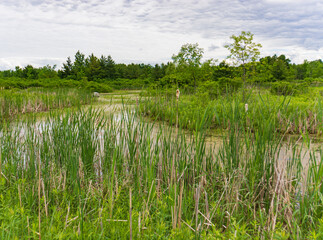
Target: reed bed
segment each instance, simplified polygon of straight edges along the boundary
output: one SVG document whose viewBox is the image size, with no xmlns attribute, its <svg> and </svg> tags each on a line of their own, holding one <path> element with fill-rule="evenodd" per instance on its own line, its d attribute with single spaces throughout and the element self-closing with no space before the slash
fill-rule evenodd
<svg viewBox="0 0 323 240">
<path fill-rule="evenodd" d="M 178 121 L 182 128 L 186 128 L 191 130 L 195 130 L 195 126 L 200 123 L 205 112 L 207 113 L 207 117 L 211 119 L 210 128 L 224 130 L 229 129 L 235 122 L 229 121 L 232 117 L 236 120 L 242 121 L 247 129 L 255 131 L 262 125 L 262 121 L 269 119 L 275 122 L 274 131 L 283 134 L 294 134 L 298 135 L 306 133 L 320 137 L 323 132 L 323 101 L 322 97 L 317 90 L 311 90 L 311 94 L 298 96 L 276 96 L 271 94 L 266 90 L 250 90 L 244 102 L 241 92 L 226 94 L 215 99 L 210 99 L 207 95 L 200 93 L 189 95 L 185 94 L 181 96 L 181 100 L 178 103 L 175 98 L 175 89 L 170 95 L 168 91 L 159 90 L 152 93 L 148 93 L 148 96 L 142 105 L 141 112 L 153 119 L 163 121 L 167 121 L 170 125 L 175 125 L 174 119 L 177 113 L 179 117 Z M 246 104 L 248 109 L 246 111 Z"/>
<path fill-rule="evenodd" d="M 124 108 L 119 115 L 107 115 L 100 111 L 89 108 L 75 112 L 66 111 L 63 116 L 53 113 L 40 123 L 33 120 L 3 126 L 0 136 L 0 233 L 1 239 L 103 239 L 299 239 L 322 237 L 323 222 L 322 183 L 323 174 L 322 149 L 309 150 L 309 161 L 306 170 L 302 162 L 303 153 L 297 144 L 283 142 L 281 135 L 274 131 L 276 127 L 273 114 L 259 122 L 260 126 L 251 131 L 240 116 L 240 106 L 236 104 L 228 118 L 230 125 L 219 146 L 206 146 L 206 132 L 213 122 L 206 109 L 192 134 L 186 134 L 181 127 L 173 128 L 163 124 L 146 123 L 139 112 Z M 283 162 L 278 157 L 284 147 L 293 150 Z M 175 115 L 169 121 L 176 121 Z"/>
<path fill-rule="evenodd" d="M 68 107 L 77 106 L 90 103 L 92 99 L 90 92 L 84 90 L 78 89 L 66 89 L 62 88 L 58 89 L 32 88 L 24 90 L 12 89 L 14 90 L 0 90 L 0 117 L 1 121 L 11 119 L 16 116 L 20 114 L 40 112 L 47 111 L 54 109 L 60 109 Z"/>
</svg>

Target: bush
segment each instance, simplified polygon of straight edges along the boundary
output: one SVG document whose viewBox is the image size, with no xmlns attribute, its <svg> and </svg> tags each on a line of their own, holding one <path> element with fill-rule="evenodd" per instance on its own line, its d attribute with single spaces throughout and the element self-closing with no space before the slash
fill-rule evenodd
<svg viewBox="0 0 323 240">
<path fill-rule="evenodd" d="M 107 93 L 112 92 L 112 88 L 109 86 L 105 84 L 101 83 L 93 82 L 94 81 L 90 81 L 86 83 L 85 88 L 86 89 L 92 92 L 94 92 Z"/>
<path fill-rule="evenodd" d="M 278 95 L 282 95 L 286 96 L 291 95 L 295 95 L 307 92 L 308 90 L 309 83 L 305 82 L 300 84 L 282 81 L 283 82 L 278 82 L 272 83 L 271 88 L 271 93 Z"/>
<path fill-rule="evenodd" d="M 115 80 L 107 80 L 109 84 L 113 89 L 124 90 L 130 90 L 141 89 L 145 86 L 148 86 L 150 83 L 149 79 L 140 79 L 142 78 L 134 79 L 127 79 L 119 78 Z"/>
<path fill-rule="evenodd" d="M 222 77 L 224 78 L 219 78 L 218 82 L 222 93 L 229 92 L 234 92 L 238 90 L 242 85 L 243 83 L 242 79 L 237 77 L 233 78 Z"/>
<path fill-rule="evenodd" d="M 210 99 L 215 99 L 221 92 L 220 86 L 218 82 L 210 81 L 206 81 L 199 85 L 199 87 L 197 89 L 198 94 L 207 94 Z"/>
<path fill-rule="evenodd" d="M 80 81 L 69 79 L 41 79 L 33 80 L 29 79 L 13 78 L 7 78 L 5 79 L 0 79 L 0 88 L 9 89 L 15 88 L 20 89 L 25 89 L 33 87 L 41 88 L 51 88 L 49 89 L 56 88 L 84 88 L 90 91 L 95 91 L 103 93 L 112 92 L 112 88 L 108 85 L 103 83 L 99 83 L 91 81 L 88 82 L 86 79 L 84 81 Z"/>
</svg>

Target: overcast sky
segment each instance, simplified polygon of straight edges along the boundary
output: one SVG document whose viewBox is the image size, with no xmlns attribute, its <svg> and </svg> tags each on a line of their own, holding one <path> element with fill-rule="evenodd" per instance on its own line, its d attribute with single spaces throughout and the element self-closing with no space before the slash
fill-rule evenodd
<svg viewBox="0 0 323 240">
<path fill-rule="evenodd" d="M 323 55 L 323 0 L 317 0 L 176 0 L 43 0 L 0 0 L 0 69 L 8 69 L 18 65 L 23 66 L 30 64 L 37 67 L 56 64 L 60 67 L 66 60 L 68 56 L 73 57 L 78 49 L 87 55 L 93 52 L 96 56 L 105 55 L 111 55 L 114 60 L 119 63 L 143 62 L 152 64 L 170 61 L 172 55 L 178 52 L 181 46 L 186 43 L 198 43 L 205 50 L 204 59 L 212 58 L 223 60 L 228 54 L 228 50 L 223 47 L 230 39 L 231 34 L 239 35 L 242 30 L 252 32 L 255 36 L 255 42 L 262 43 L 261 56 L 285 54 L 296 63 L 301 63 L 305 59 L 311 60 L 322 59 Z"/>
</svg>

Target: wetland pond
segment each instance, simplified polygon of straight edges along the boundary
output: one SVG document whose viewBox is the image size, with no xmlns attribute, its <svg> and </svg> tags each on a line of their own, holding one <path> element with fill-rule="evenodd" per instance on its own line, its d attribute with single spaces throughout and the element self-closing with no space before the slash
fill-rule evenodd
<svg viewBox="0 0 323 240">
<path fill-rule="evenodd" d="M 116 142 L 111 145 L 118 145 L 122 141 L 127 141 L 129 137 L 133 137 L 135 142 L 142 138 L 148 139 L 150 149 L 157 149 L 162 143 L 161 139 L 167 140 L 185 149 L 188 156 L 193 155 L 198 151 L 203 151 L 203 156 L 211 156 L 215 162 L 220 158 L 224 158 L 224 154 L 231 155 L 226 148 L 230 140 L 225 131 L 221 134 L 217 131 L 207 130 L 203 134 L 181 129 L 171 126 L 159 121 L 153 121 L 146 117 L 142 117 L 136 113 L 137 105 L 141 98 L 138 91 L 130 91 L 125 94 L 114 93 L 101 95 L 98 99 L 98 103 L 93 106 L 84 106 L 82 111 L 97 111 L 103 113 L 107 120 L 105 124 L 114 125 L 108 131 L 114 130 L 108 134 Z M 308 138 L 305 142 L 302 137 L 296 138 L 287 136 L 266 149 L 262 153 L 254 146 L 246 146 L 245 139 L 236 138 L 236 156 L 247 157 L 250 150 L 250 155 L 268 159 L 272 158 L 277 160 L 278 168 L 285 169 L 290 161 L 296 162 L 301 162 L 303 179 L 305 180 L 308 170 L 309 164 L 311 160 L 320 161 L 322 158 L 322 142 L 315 142 Z M 27 141 L 30 137 L 41 140 L 42 136 L 46 133 L 50 135 L 60 128 L 59 123 L 60 119 L 65 117 L 61 116 L 50 120 L 42 117 L 32 124 L 23 122 L 16 124 L 15 137 L 21 141 Z M 101 175 L 101 159 L 107 145 L 106 127 L 100 126 L 97 130 L 95 126 L 91 126 L 92 133 L 90 137 L 96 142 L 95 149 L 96 172 Z M 26 165 L 26 156 L 22 154 L 30 151 L 25 148 L 19 151 L 19 155 L 24 159 L 24 165 Z M 123 144 L 123 151 L 126 157 L 131 150 L 127 145 Z M 79 131 L 75 125 L 74 132 L 79 135 Z M 137 146 L 137 152 L 141 149 Z M 137 136 L 141 134 L 144 136 Z"/>
</svg>

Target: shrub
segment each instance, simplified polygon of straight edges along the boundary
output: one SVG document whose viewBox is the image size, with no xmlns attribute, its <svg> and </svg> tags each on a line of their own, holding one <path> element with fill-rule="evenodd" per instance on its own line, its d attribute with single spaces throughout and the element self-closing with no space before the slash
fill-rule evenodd
<svg viewBox="0 0 323 240">
<path fill-rule="evenodd" d="M 94 92 L 107 93 L 112 92 L 112 88 L 106 84 L 94 82 L 92 81 L 90 81 L 86 83 L 85 88 L 86 89 L 87 89 L 92 92 Z"/>
<path fill-rule="evenodd" d="M 222 93 L 229 92 L 234 92 L 238 90 L 242 85 L 243 83 L 242 79 L 237 77 L 236 78 L 232 78 L 222 77 L 224 78 L 219 78 L 219 79 L 218 83 Z"/>
<path fill-rule="evenodd" d="M 221 92 L 220 86 L 218 82 L 210 81 L 206 81 L 199 85 L 198 89 L 197 90 L 198 94 L 202 94 L 204 93 L 208 95 L 210 99 L 215 99 Z"/>
<path fill-rule="evenodd" d="M 115 80 L 107 80 L 110 86 L 114 89 L 122 90 L 120 89 L 127 90 L 141 89 L 145 86 L 148 86 L 150 83 L 149 79 L 140 79 L 142 78 L 134 79 L 127 79 L 119 78 Z"/>
<path fill-rule="evenodd" d="M 283 82 L 278 82 L 272 83 L 271 89 L 271 93 L 279 95 L 283 95 L 286 96 L 291 95 L 295 95 L 307 92 L 308 90 L 309 83 L 303 82 L 305 83 L 300 83 L 300 84 L 282 81 Z"/>
<path fill-rule="evenodd" d="M 108 85 L 103 83 L 99 83 L 85 80 L 79 81 L 71 79 L 48 79 L 50 78 L 45 79 L 41 79 L 33 80 L 29 79 L 13 78 L 8 78 L 4 79 L 0 79 L 0 88 L 9 89 L 15 88 L 20 89 L 25 89 L 34 87 L 41 88 L 41 87 L 46 88 L 84 88 L 93 91 L 102 92 L 100 93 L 112 92 L 112 88 Z"/>
</svg>

